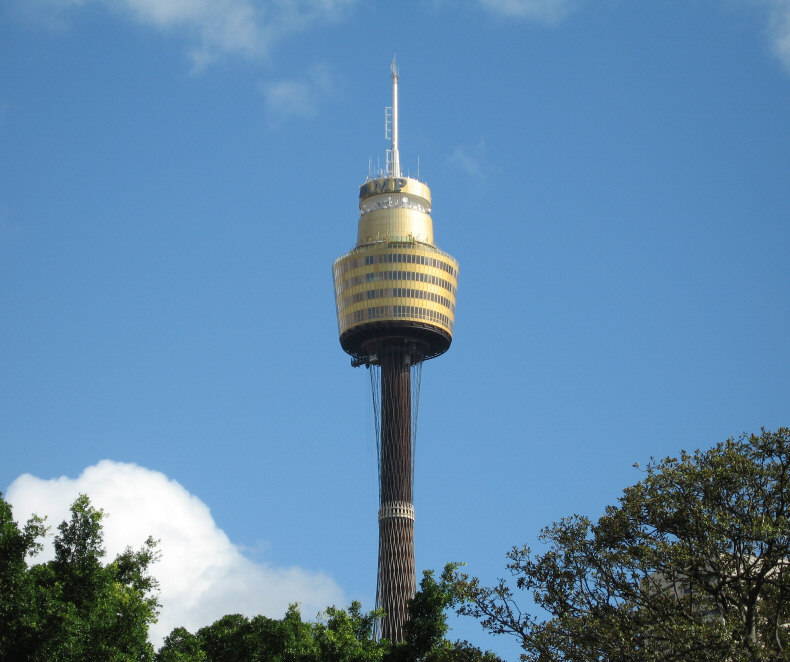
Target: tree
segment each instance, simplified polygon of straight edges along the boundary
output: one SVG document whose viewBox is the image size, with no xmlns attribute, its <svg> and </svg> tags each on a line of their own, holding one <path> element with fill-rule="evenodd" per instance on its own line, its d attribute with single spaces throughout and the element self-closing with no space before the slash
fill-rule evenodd
<svg viewBox="0 0 790 662">
<path fill-rule="evenodd" d="M 34 645 L 35 634 L 35 620 L 31 608 L 34 597 L 34 588 L 28 574 L 27 557 L 40 551 L 41 545 L 39 541 L 45 534 L 46 530 L 40 518 L 32 518 L 21 530 L 14 520 L 11 507 L 0 495 L 0 661 L 13 659 L 15 651 L 28 650 Z"/>
<path fill-rule="evenodd" d="M 231 614 L 222 617 L 209 626 L 201 628 L 193 635 L 183 628 L 176 628 L 166 639 L 156 658 L 158 662 L 224 662 L 381 662 L 389 647 L 388 642 L 377 642 L 373 635 L 374 613 L 363 613 L 359 602 L 353 602 L 347 610 L 330 607 L 314 623 L 303 621 L 297 605 L 291 604 L 281 620 L 258 615 L 251 619 L 241 614 Z"/>
<path fill-rule="evenodd" d="M 424 571 L 419 589 L 408 605 L 408 619 L 404 627 L 404 641 L 394 646 L 389 655 L 385 658 L 386 662 L 412 662 L 416 660 L 423 660 L 427 662 L 501 662 L 494 654 L 482 651 L 465 641 L 450 642 L 444 638 L 449 629 L 446 620 L 446 611 L 458 601 L 454 577 L 459 564 L 447 564 L 438 582 L 434 577 L 433 571 L 429 570 Z"/>
<path fill-rule="evenodd" d="M 192 634 L 183 627 L 177 627 L 166 637 L 156 657 L 157 662 L 206 662 L 208 659 L 201 647 L 200 641 L 197 636 Z"/>
<path fill-rule="evenodd" d="M 229 614 L 198 630 L 194 636 L 183 628 L 174 628 L 155 657 L 158 662 L 297 662 L 413 662 L 420 660 L 427 662 L 501 662 L 495 655 L 481 651 L 466 642 L 449 642 L 444 639 L 447 630 L 446 611 L 454 602 L 452 573 L 457 566 L 449 565 L 437 583 L 431 571 L 426 571 L 419 590 L 409 606 L 410 619 L 406 627 L 406 641 L 393 647 L 388 640 L 376 640 L 374 633 L 375 618 L 382 616 L 380 612 L 363 612 L 360 602 L 354 602 L 346 609 L 330 607 L 320 614 L 316 622 L 302 621 L 297 605 L 291 605 L 281 620 L 260 616 L 251 619 L 239 614 Z"/>
<path fill-rule="evenodd" d="M 616 506 L 610 506 L 597 522 L 575 514 L 543 529 L 540 539 L 549 549 L 536 555 L 526 546 L 509 551 L 507 568 L 515 578 L 515 590 L 503 579 L 494 587 L 483 587 L 477 579 L 456 572 L 455 587 L 464 602 L 459 612 L 479 618 L 486 630 L 518 636 L 524 652 L 521 659 L 537 661 L 650 660 L 729 660 L 735 662 L 790 659 L 790 519 L 790 430 L 784 429 L 724 441 L 708 451 L 682 452 L 680 457 L 650 462 L 641 481 L 625 489 Z M 547 616 L 539 617 L 518 604 L 518 592 L 527 591 Z"/>
<path fill-rule="evenodd" d="M 374 634 L 374 626 L 377 612 L 363 613 L 360 602 L 354 601 L 346 611 L 331 606 L 321 615 L 318 627 L 314 630 L 318 653 L 317 659 L 323 662 L 382 662 L 389 650 L 389 642 L 376 641 Z"/>
<path fill-rule="evenodd" d="M 59 533 L 54 539 L 55 559 L 47 563 L 29 566 L 26 558 L 41 550 L 39 539 L 46 533 L 42 520 L 34 516 L 21 531 L 12 519 L 10 506 L 0 498 L 0 607 L 3 617 L 0 623 L 0 660 L 82 661 L 105 660 L 153 660 L 153 648 L 147 640 L 148 627 L 157 617 L 156 581 L 148 574 L 148 568 L 157 558 L 155 541 L 149 538 L 140 550 L 127 549 L 109 564 L 103 565 L 104 548 L 101 523 L 104 513 L 92 507 L 86 495 L 80 495 L 71 507 L 71 519 L 58 527 Z"/>
</svg>

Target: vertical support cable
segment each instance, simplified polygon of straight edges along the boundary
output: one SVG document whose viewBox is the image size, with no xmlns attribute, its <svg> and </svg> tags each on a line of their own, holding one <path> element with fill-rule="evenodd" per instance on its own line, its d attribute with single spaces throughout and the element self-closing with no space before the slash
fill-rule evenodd
<svg viewBox="0 0 790 662">
<path fill-rule="evenodd" d="M 423 361 L 423 357 L 415 354 L 414 359 L 417 363 L 412 363 L 410 383 L 411 389 L 411 437 L 412 459 L 411 474 L 412 472 L 412 486 L 414 482 L 417 434 L 417 426 Z"/>
<path fill-rule="evenodd" d="M 376 443 L 378 481 L 379 491 L 379 498 L 381 498 L 381 375 L 380 366 L 376 363 L 368 363 L 367 366 L 369 373 L 372 397 Z"/>
</svg>

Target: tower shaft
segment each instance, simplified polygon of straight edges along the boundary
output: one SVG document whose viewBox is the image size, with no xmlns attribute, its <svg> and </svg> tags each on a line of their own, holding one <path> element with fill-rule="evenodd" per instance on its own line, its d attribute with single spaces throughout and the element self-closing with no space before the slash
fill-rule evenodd
<svg viewBox="0 0 790 662">
<path fill-rule="evenodd" d="M 406 345 L 401 341 L 382 348 L 379 353 L 381 388 L 379 548 L 377 585 L 377 608 L 384 609 L 385 615 L 380 624 L 382 637 L 397 642 L 403 640 L 403 627 L 407 619 L 406 602 L 414 595 L 416 588 L 416 576 L 414 550 L 414 526 L 412 453 L 411 406 L 411 352 L 406 351 Z"/>
<path fill-rule="evenodd" d="M 381 380 L 381 492 L 380 497 L 382 507 L 389 503 L 412 502 L 413 498 L 412 477 L 411 399 L 410 371 L 411 367 L 411 352 L 406 351 L 407 345 L 402 341 L 395 346 L 380 350 Z"/>
</svg>

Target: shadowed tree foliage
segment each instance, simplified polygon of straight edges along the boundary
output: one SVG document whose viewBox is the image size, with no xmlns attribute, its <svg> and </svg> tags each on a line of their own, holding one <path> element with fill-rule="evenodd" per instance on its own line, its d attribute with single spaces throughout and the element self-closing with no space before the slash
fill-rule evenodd
<svg viewBox="0 0 790 662">
<path fill-rule="evenodd" d="M 71 519 L 58 527 L 59 534 L 55 538 L 55 559 L 47 563 L 29 566 L 26 560 L 40 550 L 40 540 L 46 531 L 41 519 L 34 517 L 21 530 L 14 521 L 9 504 L 0 498 L 0 660 L 72 661 L 117 660 L 153 660 L 153 649 L 147 639 L 149 624 L 155 621 L 157 613 L 156 582 L 148 573 L 148 568 L 156 559 L 155 543 L 150 537 L 139 551 L 127 549 L 109 564 L 103 565 L 102 511 L 94 509 L 85 495 L 80 495 L 71 507 Z"/>
<path fill-rule="evenodd" d="M 10 506 L 0 495 L 0 660 L 11 660 L 20 651 L 34 650 L 36 635 L 36 615 L 32 607 L 36 594 L 35 587 L 29 575 L 26 559 L 40 551 L 41 545 L 39 541 L 44 535 L 46 530 L 41 519 L 33 517 L 21 530 L 14 520 Z"/>
<path fill-rule="evenodd" d="M 574 514 L 544 529 L 540 539 L 549 549 L 536 555 L 526 546 L 509 551 L 507 567 L 515 579 L 515 590 L 503 579 L 494 587 L 483 587 L 477 579 L 456 572 L 456 589 L 465 602 L 459 612 L 478 617 L 489 631 L 517 636 L 524 651 L 521 659 L 545 662 L 556 660 L 586 662 L 591 660 L 690 661 L 726 660 L 736 662 L 790 659 L 788 628 L 790 621 L 790 455 L 790 430 L 786 428 L 723 442 L 712 449 L 649 462 L 643 480 L 624 490 L 617 506 L 610 506 L 597 522 Z M 527 592 L 548 617 L 532 614 L 518 602 L 521 590 Z"/>
</svg>

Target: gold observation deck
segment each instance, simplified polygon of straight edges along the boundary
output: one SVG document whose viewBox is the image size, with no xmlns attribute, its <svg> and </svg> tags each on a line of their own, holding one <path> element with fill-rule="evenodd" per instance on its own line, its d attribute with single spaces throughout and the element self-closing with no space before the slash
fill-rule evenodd
<svg viewBox="0 0 790 662">
<path fill-rule="evenodd" d="M 452 256 L 439 250 L 434 244 L 430 188 L 420 181 L 405 177 L 386 177 L 368 181 L 360 187 L 359 204 L 360 211 L 357 244 L 353 250 L 335 261 L 333 269 L 338 323 L 341 347 L 356 360 L 365 361 L 376 352 L 376 345 L 386 339 L 402 339 L 417 343 L 420 354 L 426 359 L 440 355 L 449 349 L 452 338 L 457 293 L 458 263 Z"/>
</svg>

